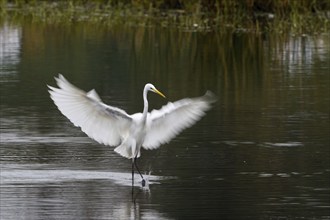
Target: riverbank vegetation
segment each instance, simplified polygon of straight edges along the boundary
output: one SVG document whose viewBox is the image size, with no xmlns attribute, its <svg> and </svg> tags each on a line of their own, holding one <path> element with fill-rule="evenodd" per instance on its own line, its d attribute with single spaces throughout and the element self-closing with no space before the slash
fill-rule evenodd
<svg viewBox="0 0 330 220">
<path fill-rule="evenodd" d="M 61 23 L 70 25 L 79 22 L 84 22 L 92 24 L 117 25 L 152 26 L 158 26 L 172 28 L 177 28 L 186 31 L 222 31 L 222 30 L 238 32 L 274 33 L 309 34 L 325 33 L 329 31 L 330 21 L 330 2 L 326 0 L 207 0 L 193 0 L 189 1 L 177 0 L 155 0 L 151 1 L 143 0 L 94 0 L 90 1 L 84 0 L 54 1 L 29 0 L 0 0 L 1 11 L 0 12 L 1 21 L 29 20 L 33 22 L 43 22 L 56 24 Z"/>
</svg>

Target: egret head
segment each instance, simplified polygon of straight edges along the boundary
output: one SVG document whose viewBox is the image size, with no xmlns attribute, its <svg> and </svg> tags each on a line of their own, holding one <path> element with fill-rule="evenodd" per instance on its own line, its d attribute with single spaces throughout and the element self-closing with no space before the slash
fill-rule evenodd
<svg viewBox="0 0 330 220">
<path fill-rule="evenodd" d="M 165 95 L 155 88 L 155 86 L 150 83 L 149 83 L 145 86 L 147 90 L 147 91 L 151 91 L 163 97 L 164 98 L 166 98 Z"/>
</svg>

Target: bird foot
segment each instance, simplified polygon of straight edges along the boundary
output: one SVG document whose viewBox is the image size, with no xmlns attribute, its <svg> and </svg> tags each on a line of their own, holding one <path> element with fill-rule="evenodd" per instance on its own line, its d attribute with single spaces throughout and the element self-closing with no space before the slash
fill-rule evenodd
<svg viewBox="0 0 330 220">
<path fill-rule="evenodd" d="M 142 180 L 142 187 L 145 187 L 146 183 L 146 182 L 143 178 Z"/>
</svg>

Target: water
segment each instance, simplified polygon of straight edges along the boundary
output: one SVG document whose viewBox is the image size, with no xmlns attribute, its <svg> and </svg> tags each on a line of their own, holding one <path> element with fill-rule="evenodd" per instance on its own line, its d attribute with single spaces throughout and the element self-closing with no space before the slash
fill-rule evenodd
<svg viewBox="0 0 330 220">
<path fill-rule="evenodd" d="M 316 37 L 266 36 L 247 34 L 182 32 L 170 29 L 151 29 L 140 27 L 119 27 L 107 28 L 78 24 L 74 26 L 23 23 L 18 25 L 5 23 L 1 26 L 0 33 L 1 45 L 0 49 L 1 71 L 0 75 L 1 109 L 1 174 L 0 213 L 2 219 L 221 219 L 285 219 L 289 218 L 330 219 L 330 162 L 329 113 L 330 109 L 329 76 L 330 55 L 328 35 L 321 35 Z M 109 147 L 101 145 L 91 140 L 59 113 L 49 97 L 46 84 L 55 85 L 53 77 L 60 72 L 78 87 L 88 90 L 95 88 L 105 103 L 120 107 L 131 113 L 143 110 L 142 90 L 145 83 L 151 82 L 167 96 L 168 101 L 154 95 L 149 95 L 150 108 L 159 108 L 167 102 L 190 96 L 202 95 L 208 88 L 220 98 L 212 110 L 194 126 L 186 130 L 170 143 L 152 151 L 143 151 L 139 164 L 148 181 L 148 187 L 141 188 L 138 175 L 133 192 L 131 186 L 130 161 L 119 156 Z"/>
</svg>

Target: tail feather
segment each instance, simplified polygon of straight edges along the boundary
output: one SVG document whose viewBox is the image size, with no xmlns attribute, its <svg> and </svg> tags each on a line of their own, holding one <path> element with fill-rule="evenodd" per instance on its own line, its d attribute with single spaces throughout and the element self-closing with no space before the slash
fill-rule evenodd
<svg viewBox="0 0 330 220">
<path fill-rule="evenodd" d="M 114 151 L 122 156 L 127 158 L 130 159 L 134 158 L 136 156 L 132 154 L 132 151 L 131 147 L 124 143 L 122 143 L 122 144 L 115 148 Z M 140 157 L 140 150 L 137 154 L 137 157 Z"/>
<path fill-rule="evenodd" d="M 123 144 L 120 145 L 114 149 L 114 151 L 124 157 L 128 158 L 128 159 L 132 158 L 132 153 L 130 149 L 127 145 Z"/>
</svg>

